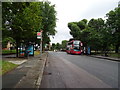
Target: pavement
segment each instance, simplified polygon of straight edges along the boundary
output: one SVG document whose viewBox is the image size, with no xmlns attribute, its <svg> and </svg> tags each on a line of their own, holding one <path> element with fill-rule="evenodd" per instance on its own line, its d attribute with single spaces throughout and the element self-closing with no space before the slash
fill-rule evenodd
<svg viewBox="0 0 120 90">
<path fill-rule="evenodd" d="M 103 56 L 97 55 L 87 55 L 89 56 L 97 58 L 105 59 L 109 60 L 116 61 L 120 62 L 120 58 L 116 58 Z"/>
<path fill-rule="evenodd" d="M 10 60 L 10 62 L 15 63 L 20 65 L 14 70 L 13 70 L 6 74 L 2 76 L 2 81 L 3 79 L 2 84 L 3 84 L 2 86 L 3 90 L 5 88 L 39 88 L 41 83 L 43 72 L 45 64 L 47 57 L 47 53 L 43 53 L 42 55 L 38 55 L 33 57 L 29 57 L 26 61 L 26 59 L 21 61 L 21 64 L 19 60 L 15 61 Z"/>
<path fill-rule="evenodd" d="M 10 72 L 5 75 L 2 76 L 3 80 L 3 84 L 5 84 L 1 87 L 6 88 L 40 88 L 42 78 L 45 64 L 47 59 L 48 53 L 46 52 L 45 54 L 44 52 L 41 56 L 39 55 L 33 57 L 29 57 L 27 60 L 25 59 L 20 62 L 19 60 L 14 62 L 11 59 L 10 62 L 15 63 L 20 65 L 14 70 Z M 113 58 L 101 56 L 91 55 L 89 55 L 96 58 L 100 58 L 116 61 L 120 61 L 120 58 Z M 7 79 L 7 83 L 6 81 Z"/>
</svg>

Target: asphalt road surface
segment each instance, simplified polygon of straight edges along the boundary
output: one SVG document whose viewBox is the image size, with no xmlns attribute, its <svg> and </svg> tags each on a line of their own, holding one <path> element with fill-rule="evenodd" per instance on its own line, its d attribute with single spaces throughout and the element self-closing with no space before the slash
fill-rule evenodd
<svg viewBox="0 0 120 90">
<path fill-rule="evenodd" d="M 47 60 L 46 66 L 44 72 L 43 79 L 42 77 L 42 82 L 40 87 L 43 88 L 118 88 L 118 62 L 114 61 L 107 60 L 103 59 L 95 58 L 83 55 L 73 55 L 67 54 L 64 52 L 49 52 L 49 54 Z"/>
</svg>

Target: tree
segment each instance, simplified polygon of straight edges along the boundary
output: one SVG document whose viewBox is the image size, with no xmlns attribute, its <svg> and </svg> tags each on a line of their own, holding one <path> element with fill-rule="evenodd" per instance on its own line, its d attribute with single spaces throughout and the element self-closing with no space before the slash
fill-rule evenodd
<svg viewBox="0 0 120 90">
<path fill-rule="evenodd" d="M 97 18 L 99 19 L 91 19 L 88 24 L 89 30 L 90 32 L 89 37 L 90 43 L 89 41 L 90 47 L 91 45 L 94 50 L 98 50 L 102 48 L 102 33 L 103 35 L 102 31 L 103 31 L 106 29 L 103 30 L 104 26 L 104 20 L 101 18 Z"/>
<path fill-rule="evenodd" d="M 68 23 L 68 26 L 71 31 L 70 32 L 71 36 L 72 35 L 74 39 L 78 39 L 82 41 L 85 47 L 89 46 L 94 50 L 98 51 L 99 50 L 107 50 L 108 47 L 110 43 L 110 38 L 111 40 L 109 30 L 110 29 L 106 28 L 106 25 L 103 19 L 101 18 L 97 18 L 99 19 L 91 19 L 88 23 L 86 19 L 80 20 L 82 21 L 76 22 Z"/>
<path fill-rule="evenodd" d="M 76 22 L 70 22 L 72 23 L 68 23 L 68 28 L 71 30 L 70 33 L 73 37 L 75 39 L 79 39 L 80 28 L 78 27 Z"/>
<path fill-rule="evenodd" d="M 79 40 L 82 41 L 85 47 L 88 45 L 89 37 L 89 31 L 87 21 L 88 20 L 84 19 L 80 21 L 76 24 L 79 26 L 79 27 L 81 31 L 80 30 Z"/>
<path fill-rule="evenodd" d="M 16 49 L 17 53 L 16 55 L 18 58 L 18 48 L 21 42 L 28 44 L 29 42 L 38 43 L 38 41 L 40 42 L 36 37 L 36 33 L 42 29 L 43 31 L 43 40 L 44 44 L 50 42 L 50 40 L 49 36 L 51 35 L 55 35 L 55 29 L 54 29 L 56 25 L 56 11 L 54 9 L 55 6 L 50 4 L 49 2 L 7 2 L 9 3 L 5 2 L 3 4 L 3 22 L 3 35 L 5 35 L 6 31 L 8 35 L 7 35 L 3 37 L 8 37 L 8 36 L 13 38 L 16 42 Z"/>
<path fill-rule="evenodd" d="M 113 38 L 112 37 L 113 42 L 112 40 L 114 47 L 115 45 L 115 51 L 117 54 L 120 46 L 120 38 L 119 40 L 120 36 L 120 7 L 115 8 L 114 10 L 112 10 L 108 13 L 105 15 L 108 17 L 107 22 L 107 28 L 108 26 L 111 31 L 111 34 Z"/>
<path fill-rule="evenodd" d="M 77 39 L 83 42 L 85 46 L 87 46 L 88 38 L 89 30 L 88 32 L 87 21 L 88 20 L 84 19 L 78 22 L 72 22 L 68 23 L 68 28 L 71 30 L 70 33 L 73 37 L 75 39 Z"/>
<path fill-rule="evenodd" d="M 54 42 L 53 44 L 52 42 L 52 50 L 54 51 L 56 47 Z"/>
<path fill-rule="evenodd" d="M 2 16 L 3 20 L 3 24 L 2 22 L 3 30 L 2 28 L 3 31 L 3 35 L 2 33 L 3 37 L 4 35 L 3 40 L 5 36 L 6 37 L 9 37 L 9 36 L 13 38 L 16 42 L 16 48 L 17 54 L 16 55 L 18 58 L 18 47 L 20 43 L 22 36 L 22 32 L 23 30 L 21 26 L 19 26 L 19 25 L 21 21 L 22 23 L 21 18 L 18 18 L 24 10 L 25 8 L 26 7 L 27 7 L 29 3 L 24 3 L 16 2 L 18 3 L 12 2 L 3 2 L 2 5 L 2 10 L 3 16 L 2 14 L 3 18 Z M 8 34 L 8 36 L 7 36 L 6 35 L 7 32 Z"/>
<path fill-rule="evenodd" d="M 61 46 L 61 47 L 64 51 L 66 48 L 67 43 L 68 41 L 67 40 L 63 40 Z"/>
<path fill-rule="evenodd" d="M 39 2 L 34 2 L 30 3 L 30 5 L 24 9 L 23 14 L 24 15 L 20 15 L 24 17 L 23 18 L 22 20 L 24 20 L 24 22 L 20 24 L 22 24 L 22 28 L 24 29 L 23 35 L 24 33 L 23 37 L 24 35 L 23 39 L 29 41 L 29 42 L 33 42 L 37 41 L 36 35 L 39 30 L 40 32 L 40 26 L 42 26 L 42 22 L 41 24 L 42 20 L 42 16 L 40 16 L 40 13 L 43 11 L 40 11 L 40 8 L 41 2 L 37 3 Z"/>
<path fill-rule="evenodd" d="M 48 39 L 45 39 L 51 35 L 55 35 L 56 31 L 55 29 L 56 25 L 56 13 L 55 8 L 54 10 L 55 5 L 51 5 L 51 3 L 47 1 L 46 2 L 42 2 L 41 7 L 40 5 L 40 9 L 42 12 L 41 11 L 40 16 L 42 16 L 42 24 L 41 28 L 43 31 L 43 48 L 46 42 L 48 42 Z"/>
<path fill-rule="evenodd" d="M 115 46 L 115 52 L 118 53 L 120 45 L 120 38 L 119 40 L 120 36 L 120 4 L 118 7 L 113 10 L 112 10 L 108 13 L 105 15 L 108 17 L 106 21 L 101 18 L 95 19 L 94 18 L 89 21 L 88 21 L 85 19 L 82 20 L 78 22 L 72 22 L 68 23 L 68 27 L 70 30 L 70 34 L 72 35 L 74 39 L 78 39 L 82 41 L 84 46 L 89 46 L 94 50 L 96 51 L 101 50 L 105 52 L 106 55 L 106 52 L 112 47 L 110 46 Z"/>
<path fill-rule="evenodd" d="M 59 50 L 61 49 L 61 46 L 58 42 L 56 45 L 56 49 Z"/>
</svg>

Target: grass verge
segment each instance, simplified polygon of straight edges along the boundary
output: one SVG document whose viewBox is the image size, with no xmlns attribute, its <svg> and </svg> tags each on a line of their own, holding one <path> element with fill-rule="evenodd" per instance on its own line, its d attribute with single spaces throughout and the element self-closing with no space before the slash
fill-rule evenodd
<svg viewBox="0 0 120 90">
<path fill-rule="evenodd" d="M 12 53 L 16 53 L 16 50 L 2 50 L 2 54 L 7 54 Z"/>
<path fill-rule="evenodd" d="M 109 53 L 108 56 L 115 58 L 120 58 L 120 53 Z"/>
<path fill-rule="evenodd" d="M 120 58 L 120 53 L 108 53 L 108 55 L 107 53 L 108 57 L 116 58 Z M 98 53 L 100 54 L 94 54 L 96 55 L 105 56 L 105 54 L 104 54 Z"/>
<path fill-rule="evenodd" d="M 0 75 L 2 75 L 8 72 L 9 71 L 10 71 L 19 65 L 13 64 L 13 63 L 1 60 L 0 61 L 0 68 L 1 70 Z"/>
<path fill-rule="evenodd" d="M 34 55 L 40 55 L 40 51 L 34 51 Z"/>
</svg>

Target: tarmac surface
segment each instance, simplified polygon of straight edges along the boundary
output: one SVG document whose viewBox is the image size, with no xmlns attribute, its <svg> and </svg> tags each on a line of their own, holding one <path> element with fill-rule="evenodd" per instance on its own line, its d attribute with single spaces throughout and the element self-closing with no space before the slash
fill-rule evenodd
<svg viewBox="0 0 120 90">
<path fill-rule="evenodd" d="M 18 60 L 14 61 L 15 60 L 8 60 L 13 63 L 19 64 L 19 66 L 17 68 L 2 76 L 2 88 L 40 88 L 41 84 L 41 82 L 42 78 L 45 65 L 47 59 L 48 53 L 43 53 L 40 57 L 40 55 L 32 57 L 30 57 L 27 59 Z M 107 58 L 103 56 L 93 56 L 91 57 L 99 58 L 103 58 L 107 60 L 109 60 L 120 61 L 120 59 L 113 58 L 107 57 Z"/>
<path fill-rule="evenodd" d="M 90 57 L 89 57 L 85 55 L 75 55 L 67 54 L 64 52 L 49 52 L 48 56 L 47 63 L 46 67 L 45 67 L 42 81 L 41 88 L 117 88 L 118 86 L 118 62 L 114 61 L 112 61 L 105 59 Z"/>
<path fill-rule="evenodd" d="M 47 61 L 47 65 L 45 69 L 43 78 L 41 86 L 41 88 L 111 88 L 111 87 L 100 80 L 91 74 L 87 72 L 81 68 L 80 68 L 74 64 L 65 59 L 59 58 L 55 55 L 52 55 L 55 53 L 51 53 L 53 54 L 50 54 Z"/>
</svg>

